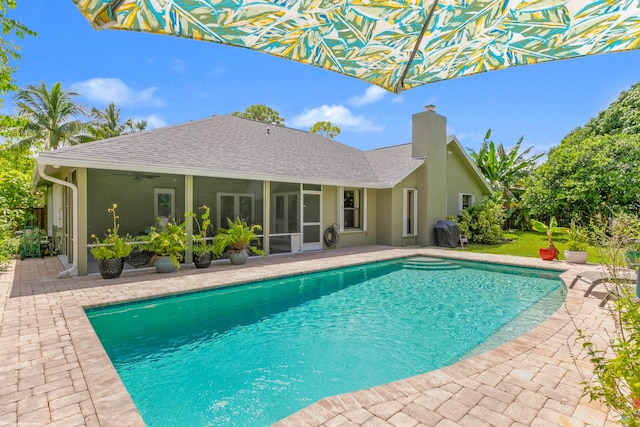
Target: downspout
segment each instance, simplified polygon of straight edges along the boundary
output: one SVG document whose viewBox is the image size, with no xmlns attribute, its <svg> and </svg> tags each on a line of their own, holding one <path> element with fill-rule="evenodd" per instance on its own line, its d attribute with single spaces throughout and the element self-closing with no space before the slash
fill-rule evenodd
<svg viewBox="0 0 640 427">
<path fill-rule="evenodd" d="M 51 182 L 59 184 L 70 188 L 72 192 L 73 225 L 73 261 L 71 266 L 69 269 L 65 270 L 58 274 L 57 278 L 70 277 L 78 274 L 78 240 L 77 242 L 78 235 L 78 191 L 77 186 L 72 183 L 50 176 L 45 173 L 45 165 L 38 162 L 38 171 L 41 177 Z"/>
</svg>

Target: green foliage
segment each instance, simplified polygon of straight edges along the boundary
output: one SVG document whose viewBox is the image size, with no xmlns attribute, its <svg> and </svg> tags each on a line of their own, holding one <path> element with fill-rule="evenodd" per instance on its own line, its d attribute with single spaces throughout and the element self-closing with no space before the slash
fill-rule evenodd
<svg viewBox="0 0 640 427">
<path fill-rule="evenodd" d="M 616 213 L 611 217 L 607 217 L 597 216 L 593 218 L 589 226 L 591 235 L 600 248 L 601 256 L 604 264 L 616 267 L 622 267 L 626 265 L 626 261 L 624 256 L 627 252 L 639 250 L 640 232 L 640 218 L 639 216 L 620 211 Z"/>
<path fill-rule="evenodd" d="M 208 245 L 207 239 L 209 231 L 212 231 L 212 226 L 210 218 L 210 207 L 203 205 L 197 209 L 203 210 L 199 221 L 196 214 L 191 212 L 187 213 L 186 216 L 191 217 L 194 223 L 198 228 L 198 232 L 193 234 L 193 238 L 191 248 L 190 248 L 193 253 L 199 253 L 214 252 L 213 245 Z"/>
<path fill-rule="evenodd" d="M 233 221 L 227 217 L 228 228 L 219 228 L 218 233 L 214 237 L 214 253 L 221 256 L 227 249 L 232 252 L 240 252 L 249 249 L 255 254 L 263 256 L 264 252 L 255 246 L 251 246 L 251 242 L 260 240 L 256 233 L 262 230 L 262 226 L 255 224 L 250 226 L 238 217 Z"/>
<path fill-rule="evenodd" d="M 180 262 L 183 258 L 183 253 L 186 248 L 186 241 L 185 222 L 180 224 L 169 222 L 158 230 L 156 227 L 151 227 L 150 231 L 145 240 L 151 243 L 145 248 L 159 256 L 169 256 L 174 266 L 179 269 Z"/>
<path fill-rule="evenodd" d="M 592 217 L 599 214 L 605 216 L 612 211 L 624 211 L 637 214 L 640 207 L 637 196 L 640 192 L 640 135 L 622 135 L 614 135 L 590 137 L 586 139 L 580 139 L 576 137 L 567 138 L 557 147 L 550 152 L 546 163 L 539 167 L 533 177 L 532 183 L 524 195 L 525 204 L 529 206 L 532 215 L 545 217 L 554 216 L 568 221 L 574 213 L 581 222 L 586 223 Z"/>
<path fill-rule="evenodd" d="M 92 254 L 97 260 L 112 259 L 127 258 L 135 247 L 126 243 L 132 240 L 128 235 L 119 237 L 117 220 L 119 217 L 116 213 L 117 204 L 114 203 L 110 209 L 109 207 L 106 211 L 112 214 L 113 222 L 113 228 L 108 229 L 105 239 L 101 242 L 94 233 L 91 237 L 95 240 L 95 244 L 100 246 L 91 247 L 90 250 Z"/>
<path fill-rule="evenodd" d="M 640 426 L 640 305 L 634 291 L 633 286 L 629 286 L 621 280 L 622 275 L 620 255 L 636 245 L 635 241 L 640 230 L 640 219 L 629 214 L 622 214 L 602 221 L 599 227 L 593 227 L 599 236 L 602 247 L 607 256 L 606 270 L 613 279 L 607 290 L 615 296 L 608 312 L 616 329 L 606 335 L 606 345 L 597 344 L 601 340 L 594 340 L 592 333 L 578 329 L 578 338 L 586 352 L 587 358 L 593 366 L 593 375 L 583 376 L 584 392 L 593 400 L 598 400 L 622 416 L 624 424 L 628 426 Z M 600 331 L 592 332 L 599 335 Z"/>
<path fill-rule="evenodd" d="M 530 222 L 534 231 L 546 234 L 548 241 L 548 248 L 556 248 L 553 244 L 553 235 L 556 233 L 567 233 L 568 229 L 565 227 L 559 227 L 556 219 L 553 215 L 549 220 L 549 224 L 546 224 L 540 221 L 533 219 L 530 220 Z"/>
<path fill-rule="evenodd" d="M 31 193 L 31 174 L 12 169 L 0 171 L 0 205 L 13 212 L 10 219 L 13 224 L 13 228 L 21 228 L 26 215 L 31 214 L 32 209 L 38 202 L 42 203 L 42 199 L 36 199 Z"/>
<path fill-rule="evenodd" d="M 2 37 L 0 37 L 0 107 L 2 104 L 2 100 L 1 96 L 6 94 L 11 91 L 17 90 L 12 75 L 17 69 L 11 65 L 11 61 L 20 59 L 19 49 L 21 48 L 13 42 L 12 37 L 22 39 L 27 35 L 35 35 L 37 34 L 21 23 L 7 17 L 6 12 L 10 9 L 14 9 L 17 5 L 16 0 L 0 0 L 0 23 L 2 30 Z"/>
<path fill-rule="evenodd" d="M 575 220 L 572 220 L 569 228 L 565 232 L 567 236 L 566 242 L 566 249 L 570 251 L 580 251 L 587 252 L 589 247 L 588 241 L 588 237 L 582 229 L 576 225 Z"/>
<path fill-rule="evenodd" d="M 481 204 L 477 203 L 467 209 L 463 210 L 460 216 L 456 221 L 459 227 L 460 234 L 467 235 L 470 242 L 489 244 L 496 244 L 502 240 L 502 225 L 504 221 L 504 211 L 501 203 L 486 199 Z"/>
<path fill-rule="evenodd" d="M 491 135 L 491 128 L 486 133 L 483 143 L 477 153 L 472 149 L 468 149 L 471 157 L 483 175 L 490 183 L 493 189 L 497 193 L 504 194 L 505 200 L 510 200 L 513 196 L 513 190 L 521 187 L 521 180 L 527 176 L 536 165 L 536 161 L 544 155 L 544 153 L 533 155 L 527 158 L 533 147 L 530 147 L 521 152 L 520 150 L 523 139 L 523 136 L 517 141 L 514 147 L 505 149 L 502 144 L 496 145 L 493 141 L 489 139 Z"/>
<path fill-rule="evenodd" d="M 126 134 L 135 133 L 146 129 L 147 123 L 145 120 L 135 122 L 130 118 L 122 122 L 120 116 L 120 108 L 116 108 L 115 103 L 110 103 L 103 111 L 96 108 L 91 108 L 91 116 L 93 120 L 87 125 L 88 135 L 84 138 L 84 142 L 109 138 Z"/>
<path fill-rule="evenodd" d="M 15 224 L 19 218 L 17 216 L 17 212 L 5 206 L 0 202 L 0 271 L 5 269 L 9 260 L 15 257 L 15 255 L 19 252 L 21 244 L 21 238 L 16 237 L 15 228 Z"/>
<path fill-rule="evenodd" d="M 21 130 L 18 141 L 11 148 L 15 150 L 23 150 L 28 148 L 45 149 L 54 149 L 67 145 L 73 145 L 81 142 L 83 123 L 76 118 L 85 115 L 84 109 L 77 104 L 71 99 L 80 95 L 76 92 L 63 90 L 59 82 L 52 85 L 51 89 L 47 88 L 46 83 L 42 82 L 38 85 L 28 85 L 19 91 L 15 97 L 16 110 L 18 115 L 26 120 L 26 124 Z"/>
<path fill-rule="evenodd" d="M 246 108 L 244 112 L 235 111 L 231 113 L 231 115 L 266 123 L 271 124 L 278 126 L 284 126 L 284 119 L 280 116 L 278 112 L 273 109 L 262 104 L 256 104 L 250 106 Z"/>
<path fill-rule="evenodd" d="M 310 129 L 310 133 L 318 134 L 330 138 L 334 138 L 340 134 L 341 130 L 338 126 L 334 125 L 329 121 L 317 121 Z"/>
<path fill-rule="evenodd" d="M 621 93 L 617 100 L 612 103 L 607 109 L 599 113 L 597 117 L 592 119 L 582 128 L 575 129 L 566 137 L 570 138 L 577 136 L 584 138 L 594 136 L 625 134 L 629 135 L 640 134 L 640 81 L 632 86 L 629 90 Z"/>
<path fill-rule="evenodd" d="M 613 212 L 624 211 L 628 213 L 639 214 L 640 206 L 636 198 L 640 191 L 640 81 L 628 91 L 621 93 L 618 99 L 584 126 L 573 130 L 562 141 L 560 145 L 550 151 L 547 162 L 535 171 L 532 184 L 527 190 L 524 196 L 524 202 L 531 210 L 531 215 L 548 217 L 554 215 L 560 219 L 568 220 L 572 212 L 577 213 L 578 219 L 585 223 L 598 214 L 606 216 Z"/>
</svg>

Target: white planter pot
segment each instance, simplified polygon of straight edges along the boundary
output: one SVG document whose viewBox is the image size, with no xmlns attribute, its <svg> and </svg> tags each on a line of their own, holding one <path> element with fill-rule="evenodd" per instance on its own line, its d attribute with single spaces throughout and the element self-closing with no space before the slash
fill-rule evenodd
<svg viewBox="0 0 640 427">
<path fill-rule="evenodd" d="M 573 251 L 565 250 L 564 253 L 565 260 L 570 263 L 579 264 L 585 264 L 587 261 L 588 256 L 588 252 L 578 251 Z"/>
</svg>

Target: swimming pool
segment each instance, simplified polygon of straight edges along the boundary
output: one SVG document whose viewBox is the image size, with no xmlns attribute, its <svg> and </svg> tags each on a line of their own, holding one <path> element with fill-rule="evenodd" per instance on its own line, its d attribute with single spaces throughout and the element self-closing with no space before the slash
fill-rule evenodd
<svg viewBox="0 0 640 427">
<path fill-rule="evenodd" d="M 559 308 L 566 294 L 558 273 L 553 271 L 424 258 L 412 258 L 379 263 L 96 309 L 86 310 L 91 322 L 146 423 L 150 426 L 174 425 L 259 426 L 268 425 L 324 397 L 381 384 L 440 368 L 507 341 L 535 326 Z"/>
</svg>

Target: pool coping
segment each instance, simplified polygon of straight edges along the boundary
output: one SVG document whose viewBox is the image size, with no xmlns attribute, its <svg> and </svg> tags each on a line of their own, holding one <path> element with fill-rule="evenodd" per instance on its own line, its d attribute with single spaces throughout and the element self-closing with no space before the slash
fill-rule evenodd
<svg viewBox="0 0 640 427">
<path fill-rule="evenodd" d="M 38 425 L 97 425 L 104 426 L 145 425 L 86 317 L 84 308 L 266 279 L 411 256 L 423 255 L 558 270 L 565 283 L 586 267 L 527 258 L 490 255 L 433 248 L 407 248 L 365 247 L 308 254 L 251 259 L 245 267 L 217 264 L 212 269 L 201 271 L 191 268 L 167 276 L 149 272 L 135 272 L 110 281 L 95 277 L 43 280 L 25 278 L 21 270 L 26 264 L 20 264 L 0 277 L 4 310 L 1 319 L 0 344 L 15 344 L 17 351 L 0 350 L 0 379 L 11 384 L 9 393 L 0 392 L 0 425 L 21 425 L 31 421 Z M 606 310 L 597 308 L 597 298 L 583 298 L 581 289 L 569 289 L 564 307 L 528 333 L 493 350 L 435 371 L 369 389 L 323 399 L 275 424 L 279 426 L 398 425 L 531 425 L 549 423 L 572 425 L 618 425 L 604 407 L 583 397 L 574 356 L 585 371 L 590 368 L 579 359 L 580 349 L 570 342 L 575 333 L 574 321 L 600 329 L 607 324 Z M 50 353 L 58 356 L 55 363 L 47 358 Z M 36 320 L 27 321 L 28 314 L 36 314 Z M 9 368 L 17 369 L 18 375 L 9 374 Z M 573 321 L 566 309 L 574 313 Z"/>
</svg>

